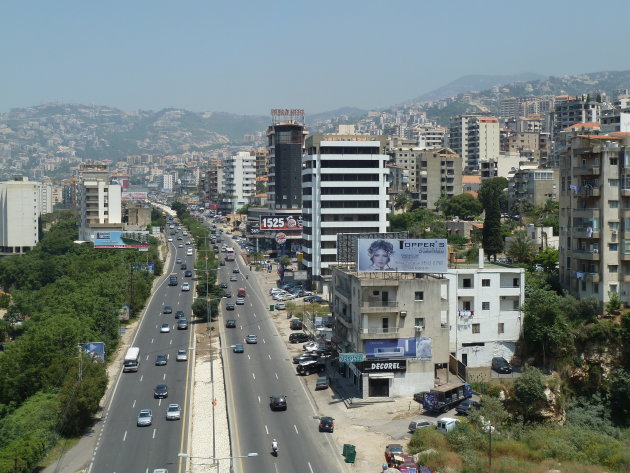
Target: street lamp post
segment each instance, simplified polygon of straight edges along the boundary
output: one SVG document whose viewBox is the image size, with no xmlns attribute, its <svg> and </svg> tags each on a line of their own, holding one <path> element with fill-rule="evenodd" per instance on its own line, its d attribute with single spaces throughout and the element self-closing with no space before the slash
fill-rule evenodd
<svg viewBox="0 0 630 473">
<path fill-rule="evenodd" d="M 250 452 L 244 455 L 238 455 L 234 456 L 217 458 L 215 457 L 203 457 L 191 456 L 186 453 L 178 453 L 178 457 L 192 459 L 209 460 L 213 460 L 213 465 L 217 464 L 217 473 L 219 472 L 219 460 L 231 460 L 239 458 L 245 458 L 256 457 L 259 455 L 258 452 Z"/>
</svg>

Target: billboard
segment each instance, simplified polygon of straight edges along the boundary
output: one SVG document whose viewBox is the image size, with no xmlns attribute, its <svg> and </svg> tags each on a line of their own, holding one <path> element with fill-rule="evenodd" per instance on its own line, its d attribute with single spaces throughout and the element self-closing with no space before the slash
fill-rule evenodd
<svg viewBox="0 0 630 473">
<path fill-rule="evenodd" d="M 130 201 L 139 200 L 148 200 L 148 193 L 146 192 L 137 192 L 125 191 L 127 192 L 122 192 L 122 197 L 121 195 L 122 200 L 132 200 Z"/>
<path fill-rule="evenodd" d="M 95 361 L 105 361 L 105 344 L 102 342 L 93 342 L 91 343 L 84 343 L 78 345 Z"/>
<path fill-rule="evenodd" d="M 293 230 L 303 230 L 302 218 L 301 214 L 294 217 L 290 215 L 285 216 L 260 216 L 259 230 L 264 231 L 270 231 Z"/>
<path fill-rule="evenodd" d="M 446 239 L 358 239 L 357 260 L 358 271 L 369 272 L 377 271 L 394 272 L 429 273 L 448 273 L 448 247 Z"/>
<path fill-rule="evenodd" d="M 148 236 L 149 232 L 145 231 L 130 232 L 114 231 L 97 231 L 93 233 L 94 249 L 149 249 Z"/>
<path fill-rule="evenodd" d="M 429 361 L 432 359 L 432 339 L 425 337 L 417 337 L 413 338 L 386 339 L 374 340 L 365 340 L 365 354 L 367 359 L 382 359 L 409 358 L 418 360 Z"/>
</svg>

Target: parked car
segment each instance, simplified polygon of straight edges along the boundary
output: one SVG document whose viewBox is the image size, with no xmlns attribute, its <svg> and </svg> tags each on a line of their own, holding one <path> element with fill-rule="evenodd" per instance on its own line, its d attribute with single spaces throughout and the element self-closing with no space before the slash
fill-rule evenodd
<svg viewBox="0 0 630 473">
<path fill-rule="evenodd" d="M 176 358 L 177 361 L 186 361 L 188 360 L 187 351 L 186 349 L 178 349 L 177 355 Z"/>
<path fill-rule="evenodd" d="M 166 420 L 179 420 L 181 417 L 181 409 L 179 405 L 177 404 L 169 404 L 167 408 L 166 416 Z"/>
<path fill-rule="evenodd" d="M 257 344 L 257 335 L 253 334 L 249 334 L 246 338 L 246 343 L 249 344 Z"/>
<path fill-rule="evenodd" d="M 168 388 L 166 384 L 159 384 L 155 387 L 154 392 L 154 398 L 157 399 L 167 398 L 168 396 Z"/>
<path fill-rule="evenodd" d="M 303 345 L 303 349 L 308 352 L 312 352 L 316 350 L 321 346 L 319 342 L 312 341 Z"/>
<path fill-rule="evenodd" d="M 284 302 L 280 302 L 276 304 L 275 307 L 276 310 L 282 310 L 286 309 L 286 304 Z"/>
<path fill-rule="evenodd" d="M 303 353 L 298 355 L 293 358 L 293 362 L 294 364 L 298 364 L 305 361 L 310 361 L 317 360 L 319 359 L 319 355 L 311 353 Z"/>
<path fill-rule="evenodd" d="M 168 360 L 166 355 L 164 354 L 159 354 L 156 356 L 155 365 L 158 366 L 162 366 L 166 365 Z"/>
<path fill-rule="evenodd" d="M 302 320 L 298 319 L 292 319 L 290 322 L 290 329 L 293 330 L 300 330 L 304 327 L 303 326 Z"/>
<path fill-rule="evenodd" d="M 317 378 L 315 386 L 316 391 L 317 390 L 321 390 L 328 389 L 329 387 L 329 381 L 328 377 L 324 376 L 322 376 Z"/>
<path fill-rule="evenodd" d="M 478 409 L 483 405 L 479 402 L 468 399 L 461 401 L 461 403 L 455 407 L 457 414 L 462 415 L 467 415 L 473 409 Z"/>
<path fill-rule="evenodd" d="M 424 428 L 430 427 L 434 427 L 434 424 L 430 422 L 426 421 L 411 421 L 408 427 L 409 432 L 413 433 L 417 430 Z"/>
<path fill-rule="evenodd" d="M 149 409 L 142 409 L 141 411 L 140 409 L 137 419 L 137 426 L 150 426 L 152 423 L 152 411 Z"/>
<path fill-rule="evenodd" d="M 494 357 L 491 364 L 492 370 L 493 370 L 500 374 L 509 374 L 513 372 L 512 366 L 510 364 L 505 358 L 501 357 Z"/>
<path fill-rule="evenodd" d="M 310 340 L 310 336 L 305 333 L 301 332 L 299 333 L 293 333 L 289 335 L 289 342 L 292 343 L 302 343 L 306 342 Z"/>
<path fill-rule="evenodd" d="M 414 402 L 415 401 L 421 404 L 424 400 L 424 398 L 425 392 L 418 392 L 413 395 Z"/>
<path fill-rule="evenodd" d="M 286 410 L 287 408 L 287 403 L 286 396 L 284 395 L 277 395 L 273 396 L 270 396 L 270 407 L 272 411 L 279 410 Z"/>
<path fill-rule="evenodd" d="M 324 417 L 320 417 L 319 430 L 319 432 L 328 432 L 333 433 L 334 429 L 334 419 L 331 417 L 326 416 Z"/>
<path fill-rule="evenodd" d="M 313 373 L 320 373 L 325 371 L 325 365 L 318 361 L 306 361 L 298 364 L 296 371 L 300 375 L 309 375 Z"/>
</svg>

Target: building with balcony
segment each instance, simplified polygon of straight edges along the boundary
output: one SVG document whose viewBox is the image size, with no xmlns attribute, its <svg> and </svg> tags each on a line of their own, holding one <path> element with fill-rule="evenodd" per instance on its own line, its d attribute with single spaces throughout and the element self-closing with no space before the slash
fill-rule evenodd
<svg viewBox="0 0 630 473">
<path fill-rule="evenodd" d="M 82 164 L 79 169 L 80 173 L 77 189 L 77 198 L 80 211 L 80 218 L 79 239 L 85 241 L 92 241 L 93 231 L 122 231 L 123 227 L 122 218 L 121 186 L 117 184 L 110 184 L 110 175 L 106 165 L 96 164 Z"/>
<path fill-rule="evenodd" d="M 256 187 L 256 157 L 249 152 L 238 152 L 237 154 L 229 157 L 223 162 L 223 189 L 222 204 L 219 206 L 228 213 L 235 213 L 244 206 L 250 203 L 250 199 L 255 195 Z"/>
<path fill-rule="evenodd" d="M 509 179 L 508 188 L 508 197 L 509 207 L 512 208 L 520 202 L 528 201 L 535 205 L 541 205 L 550 199 L 558 202 L 559 194 L 559 170 L 554 168 L 540 169 L 535 166 L 520 166 L 512 175 Z"/>
<path fill-rule="evenodd" d="M 476 115 L 460 115 L 451 119 L 448 137 L 448 146 L 457 154 L 461 156 L 463 165 L 467 173 L 479 172 L 482 162 L 494 161 L 498 160 L 500 147 L 500 129 L 498 120 L 494 117 L 488 117 Z"/>
<path fill-rule="evenodd" d="M 520 309 L 524 302 L 525 272 L 523 268 L 512 267 L 484 262 L 483 250 L 479 250 L 479 263 L 473 264 L 457 263 L 444 275 L 448 282 L 448 313 L 452 315 L 449 321 L 449 350 L 464 367 L 489 367 L 493 357 L 503 357 L 510 360 L 516 351 L 516 346 L 522 331 L 522 314 Z"/>
<path fill-rule="evenodd" d="M 39 241 L 39 233 L 38 218 L 40 214 L 41 199 L 42 195 L 40 182 L 29 181 L 26 177 L 20 177 L 12 181 L 0 182 L 0 255 L 16 255 L 23 254 L 33 249 Z"/>
<path fill-rule="evenodd" d="M 449 291 L 447 279 L 425 275 L 421 277 L 411 273 L 370 273 L 356 272 L 354 268 L 335 266 L 332 270 L 331 291 L 332 311 L 335 322 L 333 340 L 341 353 L 360 353 L 365 355 L 365 361 L 343 364 L 343 375 L 351 378 L 354 382 L 356 396 L 364 398 L 409 396 L 418 391 L 427 391 L 434 387 L 438 378 L 443 383 L 448 382 L 449 339 L 448 330 Z"/>
<path fill-rule="evenodd" d="M 572 125 L 580 123 L 591 123 L 600 121 L 601 103 L 591 100 L 587 97 L 574 98 L 567 97 L 555 101 L 553 110 L 551 114 L 552 129 L 551 130 L 554 141 L 560 132 Z"/>
<path fill-rule="evenodd" d="M 390 157 L 385 153 L 386 141 L 384 136 L 352 135 L 312 135 L 306 139 L 306 152 L 302 159 L 303 252 L 304 257 L 302 262 L 311 281 L 331 280 L 330 264 L 337 261 L 337 233 L 381 233 L 387 231 L 389 169 L 387 165 Z"/>
<path fill-rule="evenodd" d="M 560 156 L 560 284 L 572 295 L 579 298 L 593 295 L 603 303 L 609 302 L 609 293 L 617 292 L 624 303 L 630 303 L 630 137 L 627 133 L 591 134 L 585 131 L 569 139 Z"/>
</svg>

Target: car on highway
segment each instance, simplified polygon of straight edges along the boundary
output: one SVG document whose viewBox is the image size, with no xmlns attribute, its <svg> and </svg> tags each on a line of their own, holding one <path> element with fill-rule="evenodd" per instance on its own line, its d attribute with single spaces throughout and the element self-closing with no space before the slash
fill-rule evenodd
<svg viewBox="0 0 630 473">
<path fill-rule="evenodd" d="M 164 306 L 163 311 L 164 314 L 171 314 L 172 312 L 172 307 L 170 306 Z"/>
<path fill-rule="evenodd" d="M 273 395 L 275 396 L 270 396 L 270 407 L 272 411 L 279 410 L 286 410 L 287 408 L 287 404 L 286 395 Z"/>
<path fill-rule="evenodd" d="M 333 433 L 334 429 L 334 420 L 332 417 L 324 416 L 325 417 L 320 417 L 319 430 L 319 432 L 328 432 Z"/>
<path fill-rule="evenodd" d="M 242 353 L 244 352 L 244 348 L 243 344 L 235 344 L 233 350 L 234 353 Z"/>
<path fill-rule="evenodd" d="M 226 310 L 235 310 L 235 304 L 231 302 L 227 302 L 229 303 L 226 303 Z"/>
<path fill-rule="evenodd" d="M 175 314 L 175 318 L 178 319 L 185 317 L 185 315 L 184 311 L 180 310 L 177 310 Z"/>
<path fill-rule="evenodd" d="M 181 242 L 179 245 L 178 243 L 178 248 L 183 248 L 183 244 Z"/>
<path fill-rule="evenodd" d="M 289 336 L 289 342 L 292 343 L 301 343 L 306 342 L 311 339 L 310 338 L 306 333 L 301 332 L 299 333 L 291 333 Z"/>
<path fill-rule="evenodd" d="M 181 290 L 184 291 L 190 291 L 190 284 L 188 282 L 184 282 L 181 287 Z"/>
<path fill-rule="evenodd" d="M 230 276 L 230 282 L 234 282 L 238 281 L 238 276 L 234 275 Z"/>
<path fill-rule="evenodd" d="M 244 305 L 245 301 L 246 300 L 242 297 L 237 297 L 236 302 L 237 305 Z"/>
<path fill-rule="evenodd" d="M 177 258 L 176 260 L 176 264 L 180 264 L 182 263 L 182 259 L 181 258 Z"/>
<path fill-rule="evenodd" d="M 180 420 L 181 418 L 181 409 L 179 405 L 177 404 L 169 404 L 167 408 L 166 415 L 166 420 Z"/>
<path fill-rule="evenodd" d="M 253 334 L 249 334 L 246 338 L 246 343 L 249 344 L 257 344 L 257 335 Z"/>
<path fill-rule="evenodd" d="M 225 289 L 228 288 L 228 284 L 226 282 L 222 282 L 220 286 L 220 287 Z"/>
<path fill-rule="evenodd" d="M 286 304 L 283 302 L 278 302 L 280 303 L 275 304 L 275 309 L 278 310 L 282 310 L 286 309 Z"/>
<path fill-rule="evenodd" d="M 320 376 L 322 377 L 318 377 L 316 381 L 315 390 L 321 390 L 328 389 L 329 387 L 329 381 L 328 377 L 324 376 Z"/>
<path fill-rule="evenodd" d="M 234 319 L 228 319 L 226 322 L 226 328 L 236 328 L 236 320 Z"/>
<path fill-rule="evenodd" d="M 160 399 L 167 398 L 168 396 L 168 388 L 166 384 L 159 384 L 155 387 L 154 392 L 154 398 L 156 399 Z"/>
<path fill-rule="evenodd" d="M 234 267 L 232 272 L 235 273 L 240 273 L 240 271 L 238 267 Z"/>
<path fill-rule="evenodd" d="M 170 331 L 170 325 L 167 323 L 165 323 L 161 325 L 160 329 L 160 333 L 169 333 Z"/>
<path fill-rule="evenodd" d="M 167 240 L 169 242 L 173 242 L 173 238 L 172 237 L 168 237 Z"/>
<path fill-rule="evenodd" d="M 193 271 L 191 270 L 186 270 L 184 274 L 185 277 L 192 277 L 193 275 Z"/>
<path fill-rule="evenodd" d="M 223 260 L 220 260 L 220 266 L 224 266 L 226 265 L 225 260 L 221 259 Z"/>
<path fill-rule="evenodd" d="M 167 364 L 168 359 L 166 355 L 164 354 L 159 354 L 157 355 L 156 356 L 155 365 L 158 366 L 163 366 Z"/>
<path fill-rule="evenodd" d="M 232 295 L 231 291 L 227 290 L 225 290 L 224 293 L 223 297 L 226 298 L 231 298 L 232 296 Z"/>
<path fill-rule="evenodd" d="M 177 239 L 178 240 L 183 240 L 183 237 L 182 236 L 178 236 Z"/>
<path fill-rule="evenodd" d="M 319 359 L 319 355 L 311 353 L 303 353 L 298 355 L 293 358 L 293 364 L 298 364 L 305 361 L 310 361 L 317 360 Z"/>
<path fill-rule="evenodd" d="M 185 270 L 187 269 L 187 265 L 186 263 L 182 263 L 180 266 L 180 270 Z"/>
<path fill-rule="evenodd" d="M 185 349 L 178 349 L 177 355 L 176 358 L 177 361 L 187 361 L 188 359 L 187 350 Z"/>
<path fill-rule="evenodd" d="M 149 409 L 142 409 L 141 411 L 140 409 L 137 419 L 137 426 L 150 426 L 152 423 L 152 411 Z"/>
<path fill-rule="evenodd" d="M 178 320 L 177 325 L 177 329 L 180 330 L 186 330 L 188 327 L 188 322 L 186 318 L 182 318 Z"/>
</svg>

